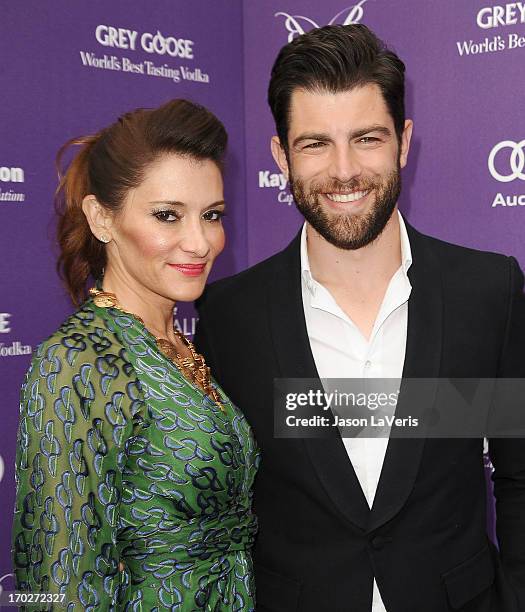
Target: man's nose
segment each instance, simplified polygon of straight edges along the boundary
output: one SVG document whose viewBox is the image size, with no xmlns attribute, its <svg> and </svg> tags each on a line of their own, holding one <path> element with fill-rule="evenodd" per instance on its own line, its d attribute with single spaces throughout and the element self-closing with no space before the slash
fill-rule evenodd
<svg viewBox="0 0 525 612">
<path fill-rule="evenodd" d="M 329 174 L 331 178 L 336 179 L 341 182 L 347 182 L 357 177 L 361 174 L 362 168 L 356 153 L 347 145 L 346 146 L 334 147 L 330 161 Z"/>
</svg>

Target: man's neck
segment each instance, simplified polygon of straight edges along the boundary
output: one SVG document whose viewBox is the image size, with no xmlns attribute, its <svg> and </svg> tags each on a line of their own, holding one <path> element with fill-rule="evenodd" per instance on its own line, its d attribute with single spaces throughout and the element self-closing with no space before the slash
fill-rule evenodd
<svg viewBox="0 0 525 612">
<path fill-rule="evenodd" d="M 388 283 L 401 264 L 401 245 L 399 216 L 396 208 L 384 229 L 375 241 L 361 249 L 353 250 L 340 249 L 331 244 L 318 234 L 311 226 L 307 223 L 307 249 L 311 273 L 314 279 L 328 288 L 357 288 L 366 291 L 368 287 L 372 288 L 379 283 Z"/>
</svg>

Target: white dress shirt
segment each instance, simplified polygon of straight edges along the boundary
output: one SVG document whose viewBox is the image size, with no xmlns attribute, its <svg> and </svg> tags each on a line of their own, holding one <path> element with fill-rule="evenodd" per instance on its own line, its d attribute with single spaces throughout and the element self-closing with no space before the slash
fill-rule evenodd
<svg viewBox="0 0 525 612">
<path fill-rule="evenodd" d="M 382 302 L 369 339 L 365 338 L 357 327 L 338 305 L 330 292 L 313 278 L 310 269 L 307 246 L 306 223 L 303 227 L 301 239 L 301 265 L 303 306 L 311 349 L 320 378 L 395 378 L 401 380 L 406 347 L 408 316 L 408 301 L 411 291 L 411 285 L 407 273 L 412 261 L 409 239 L 402 216 L 398 212 L 400 225 L 401 265 L 391 279 Z M 368 503 L 372 507 L 388 443 L 388 438 L 343 438 L 344 445 Z M 374 578 L 372 612 L 386 612 L 378 587 Z"/>
</svg>

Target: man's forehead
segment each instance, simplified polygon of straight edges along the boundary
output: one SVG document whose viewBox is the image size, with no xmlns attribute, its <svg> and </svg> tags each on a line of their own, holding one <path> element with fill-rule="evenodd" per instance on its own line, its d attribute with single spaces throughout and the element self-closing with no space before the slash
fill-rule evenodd
<svg viewBox="0 0 525 612">
<path fill-rule="evenodd" d="M 371 117 L 390 116 L 381 91 L 378 85 L 373 82 L 346 90 L 335 92 L 320 88 L 312 89 L 297 88 L 291 94 L 289 114 L 290 126 L 292 130 L 295 124 L 300 123 L 300 129 L 304 129 L 303 122 L 315 121 L 321 123 L 345 118 L 349 121 L 360 119 L 369 121 Z"/>
</svg>

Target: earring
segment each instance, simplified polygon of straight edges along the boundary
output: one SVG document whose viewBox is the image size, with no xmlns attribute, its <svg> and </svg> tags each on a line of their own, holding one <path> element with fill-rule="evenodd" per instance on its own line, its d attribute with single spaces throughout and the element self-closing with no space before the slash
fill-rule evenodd
<svg viewBox="0 0 525 612">
<path fill-rule="evenodd" d="M 110 237 L 106 234 L 102 234 L 99 238 L 100 241 L 106 244 L 110 241 Z"/>
</svg>

